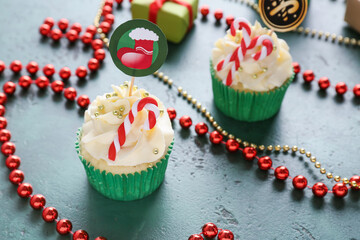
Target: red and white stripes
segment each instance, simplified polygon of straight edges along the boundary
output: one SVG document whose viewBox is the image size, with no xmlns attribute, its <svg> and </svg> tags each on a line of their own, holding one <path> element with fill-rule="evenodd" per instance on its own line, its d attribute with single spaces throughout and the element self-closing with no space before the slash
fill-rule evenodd
<svg viewBox="0 0 360 240">
<path fill-rule="evenodd" d="M 129 113 L 126 117 L 123 123 L 118 127 L 118 132 L 109 148 L 108 157 L 110 161 L 115 161 L 116 155 L 120 150 L 123 145 L 125 144 L 126 138 L 131 129 L 131 126 L 135 119 L 138 113 L 144 109 L 148 110 L 148 117 L 145 122 L 143 128 L 146 130 L 151 130 L 156 124 L 157 119 L 159 116 L 160 111 L 159 110 L 157 101 L 153 98 L 149 97 L 145 97 L 147 98 L 140 99 L 134 103 Z"/>
</svg>

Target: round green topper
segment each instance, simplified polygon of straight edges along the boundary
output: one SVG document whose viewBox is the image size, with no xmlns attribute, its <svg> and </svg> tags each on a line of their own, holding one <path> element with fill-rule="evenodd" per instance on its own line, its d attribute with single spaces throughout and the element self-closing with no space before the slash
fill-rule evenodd
<svg viewBox="0 0 360 240">
<path fill-rule="evenodd" d="M 166 58 L 168 50 L 167 41 L 165 36 L 158 26 L 146 20 L 140 19 L 135 19 L 126 22 L 117 27 L 112 36 L 111 36 L 109 48 L 112 59 L 115 65 L 124 73 L 131 76 L 137 77 L 149 75 L 159 69 L 164 62 Z"/>
</svg>

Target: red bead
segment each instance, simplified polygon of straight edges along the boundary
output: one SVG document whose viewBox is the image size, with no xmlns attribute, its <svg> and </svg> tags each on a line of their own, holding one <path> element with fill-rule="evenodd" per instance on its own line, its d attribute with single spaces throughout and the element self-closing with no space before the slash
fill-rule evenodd
<svg viewBox="0 0 360 240">
<path fill-rule="evenodd" d="M 39 89 L 45 89 L 50 83 L 49 79 L 48 78 L 44 76 L 42 76 L 38 77 L 35 81 L 35 83 Z"/>
<path fill-rule="evenodd" d="M 28 72 L 28 73 L 33 74 L 35 74 L 39 69 L 39 68 L 38 64 L 34 61 L 30 61 L 26 67 L 26 68 Z"/>
<path fill-rule="evenodd" d="M 18 186 L 17 191 L 18 195 L 23 198 L 29 198 L 33 191 L 32 185 L 31 187 L 31 184 L 27 183 L 23 183 Z"/>
<path fill-rule="evenodd" d="M 204 236 L 208 238 L 212 238 L 216 237 L 217 233 L 218 233 L 218 229 L 216 225 L 213 223 L 206 223 L 202 228 L 202 232 Z"/>
<path fill-rule="evenodd" d="M 16 169 L 20 166 L 21 162 L 20 158 L 18 156 L 14 155 L 9 155 L 11 156 L 7 157 L 6 161 L 6 165 L 8 168 L 8 169 L 12 170 Z"/>
<path fill-rule="evenodd" d="M 11 61 L 10 68 L 14 73 L 17 73 L 21 71 L 22 69 L 22 63 L 18 60 L 14 60 L 12 63 Z"/>
<path fill-rule="evenodd" d="M 3 105 L 6 103 L 7 99 L 7 97 L 5 93 L 1 92 L 0 93 L 0 104 Z"/>
<path fill-rule="evenodd" d="M 326 77 L 322 77 L 318 80 L 318 84 L 320 88 L 320 89 L 325 90 L 330 86 L 330 82 L 328 78 Z"/>
<path fill-rule="evenodd" d="M 276 168 L 275 171 L 275 177 L 280 180 L 286 180 L 288 178 L 289 174 L 289 170 L 284 166 L 280 166 Z"/>
<path fill-rule="evenodd" d="M 309 83 L 310 82 L 314 80 L 315 76 L 312 70 L 307 70 L 303 73 L 303 77 L 304 81 Z"/>
<path fill-rule="evenodd" d="M 348 192 L 348 188 L 347 188 L 346 184 L 342 183 L 336 183 L 333 187 L 332 189 L 334 196 L 341 198 L 342 198 L 346 196 Z"/>
<path fill-rule="evenodd" d="M 101 49 L 97 49 L 94 53 L 94 58 L 95 58 L 100 61 L 104 60 L 106 55 L 105 50 Z"/>
<path fill-rule="evenodd" d="M 230 25 L 232 24 L 234 20 L 234 16 L 230 15 L 229 14 L 226 18 L 226 23 L 228 26 L 232 26 Z"/>
<path fill-rule="evenodd" d="M 113 0 L 105 0 L 104 6 L 108 6 L 113 7 Z"/>
<path fill-rule="evenodd" d="M 293 62 L 292 64 L 295 75 L 296 74 L 300 73 L 301 69 L 300 64 L 297 62 Z"/>
<path fill-rule="evenodd" d="M 225 230 L 221 230 L 218 235 L 218 240 L 233 240 L 234 238 L 234 234 L 229 230 L 223 229 Z"/>
<path fill-rule="evenodd" d="M 314 184 L 312 188 L 312 191 L 315 196 L 319 197 L 323 197 L 327 194 L 328 190 L 327 186 L 323 183 L 319 182 L 315 184 Z"/>
<path fill-rule="evenodd" d="M 3 155 L 8 156 L 14 154 L 16 150 L 15 144 L 11 142 L 6 142 L 1 146 L 1 150 L 3 154 Z"/>
<path fill-rule="evenodd" d="M 11 134 L 9 130 L 5 129 L 1 129 L 0 132 L 0 142 L 4 142 L 2 143 L 9 141 L 11 138 Z"/>
<path fill-rule="evenodd" d="M 21 161 L 20 157 L 19 157 L 15 155 L 11 155 L 9 156 L 8 156 L 5 163 L 6 163 L 7 168 L 11 170 L 18 169 L 19 165 L 20 167 Z"/>
<path fill-rule="evenodd" d="M 51 88 L 55 93 L 59 93 L 63 91 L 64 87 L 64 83 L 61 81 L 57 80 L 51 83 Z"/>
<path fill-rule="evenodd" d="M 123 1 L 124 0 L 114 0 L 119 4 L 121 4 Z"/>
<path fill-rule="evenodd" d="M 211 142 L 211 143 L 216 144 L 220 144 L 222 142 L 223 138 L 223 136 L 217 131 L 213 131 L 212 133 L 211 131 L 209 138 Z"/>
<path fill-rule="evenodd" d="M 272 159 L 268 156 L 262 156 L 264 157 L 260 157 L 257 163 L 259 168 L 259 169 L 264 170 L 269 170 L 272 166 Z"/>
<path fill-rule="evenodd" d="M 7 119 L 5 117 L 1 116 L 0 117 L 0 129 L 2 129 L 6 128 L 7 124 Z"/>
<path fill-rule="evenodd" d="M 67 219 L 62 219 L 58 221 L 56 225 L 56 229 L 59 234 L 64 235 L 69 233 L 72 229 L 72 223 Z"/>
<path fill-rule="evenodd" d="M 79 37 L 78 32 L 74 29 L 69 30 L 66 34 L 66 38 L 71 42 L 75 42 L 78 38 Z"/>
<path fill-rule="evenodd" d="M 58 21 L 58 25 L 59 29 L 63 30 L 63 31 L 67 29 L 69 24 L 69 21 L 67 19 L 63 18 Z"/>
<path fill-rule="evenodd" d="M 97 30 L 95 26 L 91 25 L 90 25 L 86 28 L 86 32 L 87 32 L 93 35 L 94 36 L 97 32 Z"/>
<path fill-rule="evenodd" d="M 199 234 L 195 234 L 191 235 L 188 239 L 189 240 L 204 240 L 204 238 Z"/>
<path fill-rule="evenodd" d="M 82 42 L 85 44 L 90 44 L 92 42 L 93 36 L 91 33 L 87 32 L 85 32 L 81 37 Z"/>
<path fill-rule="evenodd" d="M 44 66 L 43 71 L 43 72 L 45 76 L 50 77 L 55 73 L 55 68 L 52 64 L 48 64 Z"/>
<path fill-rule="evenodd" d="M 294 177 L 292 183 L 294 187 L 295 188 L 301 190 L 305 189 L 306 188 L 308 183 L 307 179 L 303 176 L 301 175 L 297 175 L 299 176 Z"/>
<path fill-rule="evenodd" d="M 88 96 L 86 95 L 81 95 L 77 100 L 77 104 L 82 108 L 87 108 L 89 106 L 90 102 L 90 100 Z"/>
<path fill-rule="evenodd" d="M 69 101 L 73 101 L 75 100 L 77 95 L 77 91 L 74 89 L 76 88 L 70 87 L 68 89 L 67 87 L 64 91 L 64 94 L 65 98 L 69 100 Z"/>
<path fill-rule="evenodd" d="M 51 27 L 47 24 L 42 24 L 39 29 L 40 34 L 44 36 L 46 36 L 50 33 L 51 29 Z"/>
<path fill-rule="evenodd" d="M 16 84 L 12 82 L 8 81 L 10 82 L 6 82 L 3 86 L 3 91 L 7 94 L 11 95 L 15 92 L 16 88 Z"/>
<path fill-rule="evenodd" d="M 353 89 L 354 96 L 356 97 L 360 97 L 360 84 L 356 84 Z"/>
<path fill-rule="evenodd" d="M 88 240 L 89 238 L 89 237 L 88 233 L 84 230 L 76 230 L 78 231 L 74 232 L 73 236 L 73 240 Z"/>
<path fill-rule="evenodd" d="M 43 208 L 45 206 L 46 202 L 46 200 L 44 196 L 40 194 L 36 194 L 32 196 L 30 200 L 30 206 L 34 209 L 38 210 Z"/>
<path fill-rule="evenodd" d="M 20 170 L 16 169 L 12 171 L 9 175 L 9 181 L 14 184 L 17 185 L 23 182 L 24 178 L 24 173 Z"/>
<path fill-rule="evenodd" d="M 226 143 L 226 149 L 230 152 L 234 152 L 238 151 L 239 147 L 239 144 L 236 140 L 232 139 L 228 139 Z"/>
<path fill-rule="evenodd" d="M 48 17 L 44 20 L 44 24 L 46 24 L 50 26 L 51 29 L 53 27 L 55 22 L 53 18 L 49 17 Z"/>
<path fill-rule="evenodd" d="M 99 39 L 93 39 L 91 43 L 93 50 L 95 50 L 103 48 L 103 41 Z"/>
<path fill-rule="evenodd" d="M 254 160 L 254 159 L 256 156 L 257 152 L 255 148 L 251 147 L 245 147 L 243 150 L 243 156 L 245 159 L 246 160 L 250 161 Z"/>
<path fill-rule="evenodd" d="M 209 12 L 209 6 L 208 5 L 204 5 L 200 8 L 200 12 L 204 18 L 205 17 L 209 14 L 210 10 Z"/>
<path fill-rule="evenodd" d="M 186 115 L 185 115 L 181 117 L 179 121 L 180 124 L 182 128 L 186 129 L 190 128 L 191 124 L 192 126 L 192 121 L 190 117 Z"/>
<path fill-rule="evenodd" d="M 111 14 L 112 12 L 112 7 L 108 6 L 105 6 L 103 7 L 102 16 L 106 16 L 107 14 Z"/>
<path fill-rule="evenodd" d="M 100 237 L 95 238 L 95 240 L 108 240 L 104 237 L 98 236 Z"/>
<path fill-rule="evenodd" d="M 76 70 L 76 76 L 78 76 L 80 78 L 84 78 L 86 77 L 88 72 L 86 68 L 83 66 L 79 66 Z"/>
<path fill-rule="evenodd" d="M 115 18 L 113 14 L 107 14 L 104 18 L 104 22 L 108 22 L 111 26 L 114 22 L 114 20 Z"/>
<path fill-rule="evenodd" d="M 95 58 L 91 58 L 88 62 L 88 69 L 89 67 L 90 71 L 94 71 L 98 70 L 100 65 L 99 61 Z"/>
<path fill-rule="evenodd" d="M 351 187 L 352 189 L 357 191 L 360 190 L 359 185 L 360 187 L 360 176 L 356 175 L 355 174 L 352 178 L 351 177 L 349 182 L 351 183 L 354 182 L 359 186 L 355 187 L 357 186 L 354 187 L 354 186 Z"/>
<path fill-rule="evenodd" d="M 106 34 L 109 33 L 109 32 L 111 28 L 111 27 L 110 23 L 109 23 L 105 21 L 104 21 L 102 22 L 101 22 L 99 26 L 102 30 L 102 32 Z"/>
<path fill-rule="evenodd" d="M 51 38 L 55 41 L 58 41 L 63 35 L 61 31 L 62 30 L 57 29 L 53 29 L 52 31 L 51 29 L 51 35 L 50 33 Z"/>
<path fill-rule="evenodd" d="M 170 120 L 174 120 L 176 118 L 177 114 L 175 108 L 173 108 L 169 107 L 171 108 L 167 108 L 167 112 L 169 116 Z"/>
<path fill-rule="evenodd" d="M 53 222 L 56 218 L 57 220 L 58 214 L 57 210 L 53 207 L 47 207 L 43 210 L 42 215 L 42 217 L 45 222 Z"/>
<path fill-rule="evenodd" d="M 2 105 L 0 105 L 0 116 L 3 116 L 5 114 L 6 110 L 4 106 Z"/>
<path fill-rule="evenodd" d="M 79 34 L 82 30 L 82 27 L 80 23 L 74 23 L 71 27 L 71 28 L 69 29 L 74 30 Z"/>
<path fill-rule="evenodd" d="M 6 68 L 6 66 L 4 62 L 0 60 L 0 75 Z"/>
<path fill-rule="evenodd" d="M 200 136 L 201 136 L 205 135 L 208 131 L 208 127 L 206 123 L 202 122 L 198 122 L 200 123 L 196 124 L 195 129 L 196 133 Z"/>
<path fill-rule="evenodd" d="M 59 71 L 59 75 L 63 80 L 67 80 L 69 79 L 71 75 L 71 71 L 70 68 L 66 67 L 64 67 Z"/>
<path fill-rule="evenodd" d="M 223 14 L 222 10 L 218 9 L 214 12 L 214 16 L 217 21 L 221 20 L 222 16 L 223 18 Z"/>
<path fill-rule="evenodd" d="M 342 95 L 346 93 L 347 89 L 347 86 L 344 82 L 340 82 L 336 84 L 335 89 L 337 93 L 337 94 Z"/>
</svg>

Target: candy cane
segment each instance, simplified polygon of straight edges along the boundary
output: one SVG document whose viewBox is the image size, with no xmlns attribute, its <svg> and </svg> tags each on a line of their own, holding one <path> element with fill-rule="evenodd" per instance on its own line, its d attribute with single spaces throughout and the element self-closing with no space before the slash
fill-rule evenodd
<svg viewBox="0 0 360 240">
<path fill-rule="evenodd" d="M 256 45 L 253 47 L 262 46 L 261 49 L 261 50 L 256 53 L 252 54 L 253 59 L 257 61 L 263 59 L 272 53 L 273 49 L 273 41 L 271 37 L 267 35 L 261 35 L 256 41 Z"/>
<path fill-rule="evenodd" d="M 248 47 L 251 41 L 250 34 L 251 36 L 251 29 L 249 21 L 244 18 L 236 18 L 231 25 L 230 30 L 231 35 L 234 36 L 236 35 L 236 31 L 237 29 L 242 30 L 244 29 L 246 31 L 242 31 L 242 34 L 243 38 L 242 38 L 245 42 L 246 47 Z"/>
<path fill-rule="evenodd" d="M 147 98 L 140 99 L 134 103 L 129 113 L 126 117 L 124 121 L 118 129 L 118 132 L 109 148 L 108 154 L 108 158 L 113 161 L 115 161 L 116 155 L 124 144 L 125 143 L 127 134 L 130 132 L 131 126 L 135 119 L 138 113 L 144 109 L 148 110 L 148 117 L 145 122 L 143 126 L 144 130 L 150 130 L 156 125 L 156 121 L 159 116 L 159 112 L 158 105 L 157 101 L 153 98 L 149 97 L 145 97 Z"/>
</svg>

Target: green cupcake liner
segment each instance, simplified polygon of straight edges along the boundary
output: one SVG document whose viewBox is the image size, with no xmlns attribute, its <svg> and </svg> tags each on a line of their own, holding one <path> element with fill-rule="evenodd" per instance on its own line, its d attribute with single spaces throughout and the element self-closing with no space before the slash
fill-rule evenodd
<svg viewBox="0 0 360 240">
<path fill-rule="evenodd" d="M 140 173 L 136 172 L 133 174 L 113 174 L 104 170 L 103 172 L 97 169 L 88 162 L 84 158 L 81 154 L 80 147 L 80 141 L 82 134 L 82 130 L 80 127 L 77 133 L 77 138 L 75 146 L 78 156 L 84 167 L 90 184 L 99 192 L 105 196 L 111 199 L 125 201 L 130 201 L 144 198 L 154 192 L 160 185 L 164 179 L 169 157 L 173 147 L 173 141 L 169 146 L 166 156 L 158 162 L 152 167 L 147 168 L 147 170 Z"/>
<path fill-rule="evenodd" d="M 266 92 L 246 92 L 238 91 L 230 87 L 223 84 L 221 80 L 217 78 L 215 70 L 211 61 L 210 62 L 210 68 L 212 80 L 212 85 L 215 104 L 219 110 L 228 116 L 238 120 L 250 122 L 259 121 L 267 119 L 275 115 L 279 110 L 287 89 L 294 78 L 295 74 L 292 75 L 282 86 Z"/>
</svg>

